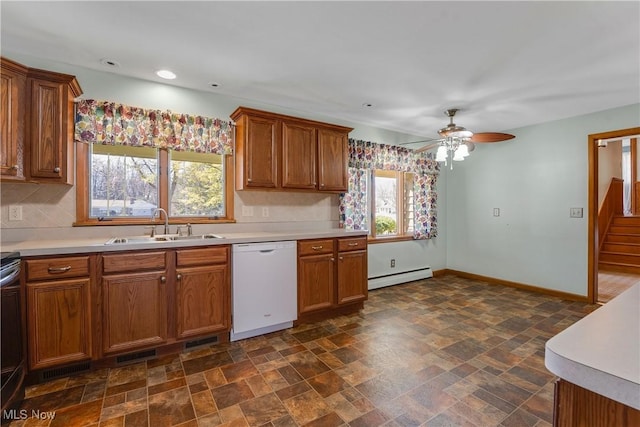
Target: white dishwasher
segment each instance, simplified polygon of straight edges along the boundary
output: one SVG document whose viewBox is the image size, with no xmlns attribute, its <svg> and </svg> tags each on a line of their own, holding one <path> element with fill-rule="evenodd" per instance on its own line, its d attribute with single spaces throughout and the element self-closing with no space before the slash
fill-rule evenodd
<svg viewBox="0 0 640 427">
<path fill-rule="evenodd" d="M 297 254 L 295 241 L 270 242 L 232 245 L 232 328 L 230 336 L 231 342 L 292 327 L 297 317 Z"/>
</svg>

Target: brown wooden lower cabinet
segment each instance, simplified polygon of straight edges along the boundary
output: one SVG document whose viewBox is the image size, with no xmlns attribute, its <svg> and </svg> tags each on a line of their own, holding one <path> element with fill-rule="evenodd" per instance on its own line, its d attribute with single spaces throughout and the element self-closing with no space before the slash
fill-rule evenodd
<svg viewBox="0 0 640 427">
<path fill-rule="evenodd" d="M 103 304 L 103 350 L 105 354 L 116 353 L 164 344 L 167 339 L 166 271 L 158 272 L 132 273 L 104 276 L 102 280 Z"/>
<path fill-rule="evenodd" d="M 175 303 L 177 338 L 186 338 L 229 331 L 231 325 L 230 302 L 229 246 L 200 249 L 177 250 L 176 299 Z"/>
<path fill-rule="evenodd" d="M 564 380 L 558 379 L 555 384 L 554 415 L 554 427 L 631 427 L 640 426 L 640 411 Z"/>
<path fill-rule="evenodd" d="M 26 290 L 28 359 L 30 371 L 64 366 L 91 360 L 102 366 L 117 362 L 118 357 L 158 349 L 158 353 L 178 350 L 190 340 L 210 339 L 225 342 L 231 327 L 231 304 L 230 245 L 218 245 L 209 247 L 112 252 L 56 257 L 25 258 L 22 278 Z"/>
<path fill-rule="evenodd" d="M 89 278 L 58 280 L 27 283 L 28 352 L 30 369 L 38 369 L 90 359 L 92 355 L 91 332 L 90 288 L 91 283 Z"/>
<path fill-rule="evenodd" d="M 317 255 L 301 256 L 298 261 L 298 310 L 300 314 L 331 308 L 334 304 L 335 296 L 334 274 L 335 266 L 335 258 L 332 253 L 325 255 Z"/>
<path fill-rule="evenodd" d="M 318 315 L 329 315 L 336 310 L 349 307 L 356 309 L 361 307 L 362 302 L 368 298 L 367 267 L 367 240 L 366 236 L 354 238 L 316 239 L 298 241 L 298 308 L 299 320 L 311 319 Z"/>
<path fill-rule="evenodd" d="M 39 369 L 91 359 L 93 355 L 91 330 L 93 318 L 91 307 L 91 294 L 93 279 L 91 275 L 91 265 L 94 258 L 90 256 L 77 256 L 73 257 L 45 257 L 41 259 L 26 259 L 23 264 L 23 275 L 26 291 L 27 342 L 28 364 L 30 370 Z"/>
</svg>

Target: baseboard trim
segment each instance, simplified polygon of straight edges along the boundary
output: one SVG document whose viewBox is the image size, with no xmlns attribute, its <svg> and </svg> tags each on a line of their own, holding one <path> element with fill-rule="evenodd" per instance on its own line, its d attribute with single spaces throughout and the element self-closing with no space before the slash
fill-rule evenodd
<svg viewBox="0 0 640 427">
<path fill-rule="evenodd" d="M 452 269 L 444 269 L 433 271 L 434 277 L 441 277 L 445 275 L 450 274 L 469 279 L 482 281 L 492 285 L 500 285 L 519 289 L 553 296 L 568 300 L 589 303 L 589 297 L 545 288 L 521 283 L 509 281 L 492 277 L 480 275 Z"/>
<path fill-rule="evenodd" d="M 414 270 L 413 270 L 395 274 L 370 278 L 368 280 L 368 289 L 372 290 L 384 287 L 391 286 L 433 277 L 433 273 L 430 267 Z"/>
</svg>

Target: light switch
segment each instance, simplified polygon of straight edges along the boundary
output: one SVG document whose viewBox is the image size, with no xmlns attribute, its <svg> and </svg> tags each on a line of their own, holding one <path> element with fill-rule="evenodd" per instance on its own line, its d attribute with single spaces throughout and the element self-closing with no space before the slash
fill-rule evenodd
<svg viewBox="0 0 640 427">
<path fill-rule="evenodd" d="M 493 216 L 495 217 L 499 217 L 500 215 L 500 208 L 493 208 Z"/>
<path fill-rule="evenodd" d="M 570 217 L 573 218 L 582 218 L 583 216 L 583 208 L 570 208 Z"/>
</svg>

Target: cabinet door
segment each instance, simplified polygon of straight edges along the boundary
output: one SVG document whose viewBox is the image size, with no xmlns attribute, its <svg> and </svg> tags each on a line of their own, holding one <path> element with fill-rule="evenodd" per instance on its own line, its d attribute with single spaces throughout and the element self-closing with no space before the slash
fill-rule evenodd
<svg viewBox="0 0 640 427">
<path fill-rule="evenodd" d="M 348 139 L 347 134 L 341 132 L 325 129 L 318 129 L 318 189 L 323 191 L 346 192 L 348 185 L 347 167 L 348 165 Z"/>
<path fill-rule="evenodd" d="M 332 254 L 326 255 L 298 257 L 298 308 L 299 314 L 332 307 L 335 299 L 334 284 L 334 268 L 335 260 Z"/>
<path fill-rule="evenodd" d="M 91 343 L 90 282 L 88 278 L 43 282 L 33 282 L 27 284 L 27 306 L 29 358 L 29 365 L 32 370 L 91 358 Z"/>
<path fill-rule="evenodd" d="M 31 95 L 29 137 L 30 151 L 29 149 L 30 164 L 29 175 L 34 179 L 42 178 L 58 180 L 62 179 L 64 166 L 63 161 L 63 106 L 65 92 L 63 84 L 36 79 L 29 79 Z"/>
<path fill-rule="evenodd" d="M 278 121 L 274 119 L 247 116 L 246 121 L 246 135 L 244 156 L 245 182 L 245 186 L 249 188 L 278 188 Z"/>
<path fill-rule="evenodd" d="M 367 275 L 367 251 L 353 251 L 351 252 L 340 252 L 338 255 L 338 284 L 337 288 L 338 296 L 338 304 L 345 304 L 362 301 L 366 299 L 368 294 Z"/>
<path fill-rule="evenodd" d="M 22 73 L 13 69 L 11 63 L 3 59 L 2 63 L 0 109 L 0 175 L 4 179 L 24 179 L 23 163 L 24 141 L 24 125 L 26 81 L 26 70 Z"/>
<path fill-rule="evenodd" d="M 148 273 L 134 273 L 102 277 L 103 296 L 103 348 L 105 353 L 115 353 L 165 343 L 167 336 L 166 276 L 164 272 L 152 272 Z"/>
<path fill-rule="evenodd" d="M 284 122 L 282 129 L 283 134 L 282 143 L 282 156 L 283 160 L 282 169 L 282 188 L 315 189 L 317 185 L 316 162 L 316 128 L 299 124 Z"/>
<path fill-rule="evenodd" d="M 221 332 L 229 331 L 231 322 L 230 313 L 230 277 L 228 264 L 182 268 L 177 270 L 176 292 L 177 338 L 184 338 Z"/>
</svg>

